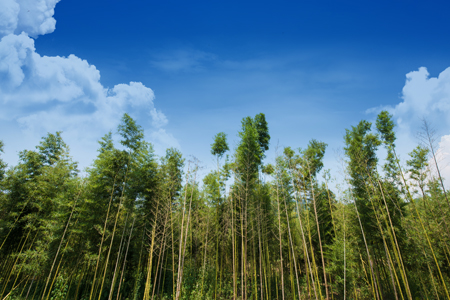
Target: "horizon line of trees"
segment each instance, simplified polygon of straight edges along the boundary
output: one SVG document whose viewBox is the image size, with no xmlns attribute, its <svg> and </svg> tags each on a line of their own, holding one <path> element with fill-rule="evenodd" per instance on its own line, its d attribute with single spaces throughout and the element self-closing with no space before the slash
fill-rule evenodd
<svg viewBox="0 0 450 300">
<path fill-rule="evenodd" d="M 432 129 L 424 122 L 423 143 L 413 149 L 405 163 L 400 162 L 396 150 L 395 126 L 391 114 L 382 110 L 374 125 L 364 120 L 346 130 L 344 137 L 344 184 L 334 191 L 329 188 L 331 178 L 322 161 L 328 144 L 314 139 L 304 148 L 285 147 L 272 164 L 263 164 L 270 142 L 269 128 L 264 114 L 243 118 L 237 147 L 231 154 L 225 133 L 220 132 L 214 138 L 210 149 L 218 165 L 205 176 L 199 179 L 197 161 L 185 159 L 179 150 L 170 147 L 162 158 L 155 157 L 151 144 L 145 141 L 143 129 L 126 113 L 118 127 L 121 149 L 117 148 L 109 131 L 99 142 L 98 156 L 82 177 L 59 132 L 45 136 L 35 150 L 22 150 L 18 165 L 9 167 L 0 159 L 0 299 L 118 299 L 242 299 L 396 299 L 449 299 L 450 277 L 450 204 L 437 161 Z M 383 146 L 387 155 L 381 164 L 376 151 Z M 431 173 L 430 162 L 437 172 Z M 0 154 L 4 146 L 0 140 Z"/>
</svg>

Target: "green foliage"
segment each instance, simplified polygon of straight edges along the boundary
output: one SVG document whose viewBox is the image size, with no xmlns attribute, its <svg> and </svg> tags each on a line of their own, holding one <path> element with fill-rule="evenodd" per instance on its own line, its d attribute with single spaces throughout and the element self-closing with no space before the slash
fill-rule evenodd
<svg viewBox="0 0 450 300">
<path fill-rule="evenodd" d="M 203 178 L 204 188 L 205 193 L 206 192 L 207 196 L 210 200 L 209 199 L 209 203 L 215 203 L 217 204 L 219 200 L 221 195 L 220 190 L 219 181 L 217 177 L 217 172 L 210 172 Z"/>
<path fill-rule="evenodd" d="M 258 171 L 264 157 L 264 152 L 268 149 L 270 137 L 267 124 L 264 114 L 258 114 L 254 119 L 247 117 L 242 120 L 242 129 L 239 133 L 240 141 L 236 153 L 236 171 L 243 182 L 251 185 L 253 181 L 257 178 Z"/>
<path fill-rule="evenodd" d="M 262 166 L 262 173 L 269 175 L 272 175 L 274 173 L 274 169 L 273 165 L 269 164 Z"/>
<path fill-rule="evenodd" d="M 394 123 L 392 119 L 393 118 L 391 114 L 390 115 L 387 111 L 383 111 L 379 113 L 379 114 L 376 121 L 376 127 L 379 132 L 384 143 L 390 146 L 394 146 L 394 143 L 396 139 L 394 131 Z"/>
<path fill-rule="evenodd" d="M 0 235 L 3 245 L 0 254 L 0 258 L 5 258 L 10 255 L 16 258 L 16 270 L 21 270 L 18 274 L 30 276 L 44 275 L 49 265 L 49 259 L 52 255 L 62 234 L 61 230 L 64 226 L 71 208 L 77 195 L 76 191 L 78 183 L 76 165 L 71 160 L 68 154 L 68 148 L 62 139 L 59 133 L 55 135 L 49 133 L 37 147 L 38 151 L 24 151 L 20 153 L 20 164 L 8 170 L 4 183 L 4 187 L 7 192 L 0 211 L 7 216 L 0 221 Z"/>
<path fill-rule="evenodd" d="M 178 150 L 174 148 L 170 148 L 166 150 L 166 155 L 161 160 L 161 171 L 163 178 L 164 182 L 168 185 L 168 190 L 172 199 L 178 197 L 182 187 L 183 173 L 182 169 L 184 165 L 185 160 L 182 156 L 182 153 Z"/>
<path fill-rule="evenodd" d="M 222 132 L 219 132 L 214 138 L 214 142 L 211 146 L 211 153 L 219 158 L 221 158 L 224 154 L 225 152 L 229 150 L 229 149 L 226 138 L 226 134 Z"/>
<path fill-rule="evenodd" d="M 376 124 L 377 135 L 371 131 L 371 123 L 364 121 L 346 131 L 344 138 L 347 161 L 348 187 L 329 188 L 330 172 L 324 171 L 324 183 L 317 177 L 324 167 L 323 161 L 327 144 L 313 139 L 302 149 L 284 148 L 282 154 L 271 163 L 262 164 L 271 139 L 264 114 L 244 118 L 234 154 L 226 157 L 222 166 L 218 163 L 229 149 L 224 132 L 216 134 L 210 152 L 217 157 L 217 169 L 206 174 L 198 172 L 199 167 L 191 161 L 185 169 L 185 160 L 179 150 L 170 147 L 162 157 L 155 155 L 151 144 L 145 141 L 143 129 L 128 114 L 124 115 L 118 128 L 121 146 L 117 148 L 111 131 L 100 139 L 97 157 L 82 179 L 59 132 L 45 136 L 35 149 L 20 152 L 18 165 L 7 168 L 0 160 L 0 298 L 21 299 L 107 299 L 111 291 L 111 299 L 142 299 L 146 290 L 149 299 L 175 299 L 179 279 L 181 292 L 179 299 L 304 299 L 325 298 L 328 289 L 329 299 L 370 299 L 387 299 L 445 299 L 450 282 L 450 235 L 449 212 L 441 182 L 428 173 L 428 149 L 419 146 L 410 153 L 411 159 L 406 162 L 411 180 L 421 193 L 412 200 L 405 195 L 405 184 L 398 179 L 402 173 L 395 152 L 395 128 L 392 116 L 384 111 L 379 114 Z M 386 147 L 388 155 L 382 172 L 375 152 L 382 143 Z"/>
<path fill-rule="evenodd" d="M 141 144 L 141 140 L 143 139 L 144 135 L 143 131 L 141 126 L 136 124 L 136 123 L 129 115 L 125 113 L 118 127 L 118 131 L 120 135 L 121 135 L 123 139 L 120 143 L 132 151 L 135 151 L 140 148 Z"/>
<path fill-rule="evenodd" d="M 311 176 L 315 177 L 318 172 L 323 168 L 323 162 L 322 162 L 325 152 L 327 145 L 326 143 L 320 142 L 314 139 L 309 142 L 309 143 L 307 148 L 303 152 L 303 159 L 306 165 L 308 172 Z"/>
<path fill-rule="evenodd" d="M 410 173 L 410 177 L 417 182 L 417 186 L 418 186 L 424 195 L 425 182 L 427 175 L 428 159 L 429 149 L 421 146 L 417 146 L 413 151 L 409 153 L 411 159 L 406 162 L 409 168 L 408 170 Z"/>
<path fill-rule="evenodd" d="M 57 279 L 56 280 L 55 285 L 51 293 L 50 300 L 65 300 L 67 296 L 69 283 L 68 283 L 66 277 L 65 279 L 63 275 L 59 275 Z"/>
<path fill-rule="evenodd" d="M 346 129 L 346 133 L 344 137 L 346 146 L 344 147 L 345 153 L 349 159 L 348 165 L 348 169 L 350 176 L 350 181 L 354 190 L 354 196 L 359 200 L 367 199 L 367 192 L 365 187 L 365 183 L 371 175 L 375 174 L 378 161 L 376 154 L 376 150 L 381 143 L 377 135 L 370 133 L 371 123 L 363 120 L 355 128 L 353 125 L 351 130 Z"/>
<path fill-rule="evenodd" d="M 270 137 L 268 128 L 268 124 L 263 113 L 260 113 L 255 116 L 254 121 L 254 126 L 255 126 L 258 133 L 258 142 L 262 153 L 263 153 L 269 149 L 269 145 Z"/>
<path fill-rule="evenodd" d="M 5 174 L 6 169 L 7 165 L 0 157 L 0 181 L 2 180 Z M 3 153 L 4 151 L 3 149 L 4 145 L 3 141 L 0 140 L 0 153 Z"/>
<path fill-rule="evenodd" d="M 392 115 L 385 111 L 381 111 L 377 118 L 376 125 L 377 130 L 380 134 L 381 139 L 385 146 L 388 152 L 387 155 L 386 162 L 383 168 L 387 176 L 391 181 L 396 182 L 398 181 L 399 173 L 398 164 L 395 153 L 395 143 L 394 143 L 396 139 L 394 129 L 395 125 L 392 119 Z"/>
<path fill-rule="evenodd" d="M 334 193 L 326 188 L 325 184 L 321 184 L 320 186 L 316 185 L 315 189 L 314 187 L 317 212 L 319 221 L 320 234 L 322 242 L 323 247 L 326 248 L 330 246 L 333 242 L 335 235 L 332 212 L 336 209 L 336 201 Z M 313 227 L 313 235 L 315 238 L 315 248 L 318 249 L 319 245 L 315 231 L 317 234 L 317 227 Z M 314 221 L 314 211 L 312 207 L 310 209 L 310 216 Z"/>
</svg>

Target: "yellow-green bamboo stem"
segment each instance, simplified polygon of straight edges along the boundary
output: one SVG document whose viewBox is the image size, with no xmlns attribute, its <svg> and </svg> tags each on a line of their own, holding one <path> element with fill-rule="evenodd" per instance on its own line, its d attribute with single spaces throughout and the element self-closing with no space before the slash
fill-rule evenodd
<svg viewBox="0 0 450 300">
<path fill-rule="evenodd" d="M 60 250 L 66 233 L 72 217 L 76 206 L 77 200 L 78 200 L 82 190 L 81 191 L 81 186 L 75 199 L 69 218 L 67 222 L 62 236 L 56 253 L 48 275 L 44 289 L 43 296 L 44 297 L 50 278 Z"/>
<path fill-rule="evenodd" d="M 282 300 L 284 300 L 285 299 L 284 288 L 283 264 L 282 245 L 282 241 L 281 222 L 281 212 L 279 196 L 279 186 L 278 177 L 277 175 L 276 189 L 276 193 L 278 212 L 278 218 L 279 238 L 280 258 L 280 266 L 281 280 Z"/>
<path fill-rule="evenodd" d="M 3 295 L 7 286 L 14 269 L 25 245 L 31 232 L 31 228 L 30 228 L 26 237 L 23 243 L 19 253 L 17 256 L 16 260 L 15 260 L 13 265 L 10 271 L 7 279 L 4 284 L 0 298 L 3 298 Z M 37 233 L 36 234 L 37 236 Z M 8 294 L 9 296 L 9 293 Z"/>
<path fill-rule="evenodd" d="M 121 276 L 119 283 L 117 294 L 117 296 L 116 300 L 119 300 L 120 291 L 123 277 L 124 272 L 125 274 L 125 269 L 127 257 L 129 247 L 133 230 L 135 222 L 136 217 L 134 217 L 130 232 L 126 250 L 124 260 L 122 269 Z"/>
<path fill-rule="evenodd" d="M 110 294 L 109 292 L 108 300 L 111 300 L 113 296 L 113 292 L 115 287 L 117 271 L 119 264 L 121 254 L 124 247 L 125 246 L 122 247 L 124 237 L 126 233 L 126 229 L 129 213 L 127 213 L 124 225 L 124 227 L 122 235 L 119 246 L 119 250 L 117 253 L 116 263 L 115 266 L 113 274 L 112 281 L 110 289 Z"/>
<path fill-rule="evenodd" d="M 308 268 L 309 270 L 309 274 L 311 277 L 311 284 L 313 287 L 315 298 L 317 300 L 318 300 L 318 296 L 317 294 L 315 282 L 313 276 L 314 276 L 312 271 L 311 264 L 307 247 L 303 226 L 301 218 L 301 211 L 299 207 L 297 196 L 297 192 L 294 192 L 294 199 L 296 203 L 297 209 L 297 214 L 300 226 L 301 235 L 302 235 L 303 248 L 306 255 L 307 262 L 308 266 L 307 272 L 306 272 L 308 275 Z M 295 191 L 295 186 L 293 178 L 292 179 L 292 185 Z M 308 281 L 308 291 L 310 291 L 309 288 L 309 278 Z"/>
<path fill-rule="evenodd" d="M 313 199 L 313 204 L 316 222 L 318 235 L 320 251 L 321 255 L 323 272 L 325 288 L 326 292 L 326 299 L 329 299 L 329 295 L 328 288 L 326 273 L 325 263 L 322 246 L 320 230 L 318 216 L 317 212 L 315 196 L 314 187 L 312 180 L 312 176 L 308 165 L 308 169 L 310 177 L 311 190 Z"/>
<path fill-rule="evenodd" d="M 110 197 L 108 208 L 102 233 L 102 236 L 100 245 L 95 269 L 90 292 L 89 300 L 92 300 L 94 289 L 96 285 L 96 277 L 100 259 L 101 255 L 102 248 L 104 240 L 108 218 L 109 218 L 109 214 L 114 192 L 116 179 L 117 175 L 114 178 L 113 184 Z"/>
<path fill-rule="evenodd" d="M 147 266 L 148 266 L 147 272 L 147 276 L 146 281 L 144 293 L 144 300 L 148 300 L 149 298 L 151 279 L 152 269 L 153 255 L 153 251 L 155 243 L 156 228 L 157 220 L 159 212 L 159 201 L 158 201 L 155 215 L 153 225 L 151 239 L 151 243 L 148 260 Z"/>
<path fill-rule="evenodd" d="M 446 286 L 445 281 L 443 277 L 438 263 L 432 246 L 430 240 L 426 231 L 422 220 L 413 199 L 408 186 L 405 179 L 404 174 L 401 167 L 398 159 L 396 155 L 395 150 L 394 153 L 400 173 L 401 174 L 404 185 L 406 188 L 408 196 L 410 200 L 410 202 L 414 209 L 421 225 L 423 231 L 426 237 L 429 246 L 431 251 L 437 268 L 444 288 L 447 298 L 448 299 L 450 299 L 450 296 Z"/>
<path fill-rule="evenodd" d="M 188 233 L 190 222 L 193 194 L 194 194 L 194 190 L 196 179 L 197 172 L 198 168 L 196 166 L 194 173 L 194 180 L 192 184 L 191 198 L 190 199 L 188 214 L 187 218 L 187 222 L 185 230 L 185 236 L 183 250 L 181 262 L 181 270 L 180 268 L 181 273 L 179 275 L 179 280 L 177 293 L 176 298 L 178 300 L 181 295 L 181 286 L 183 277 L 184 265 L 185 253 L 186 249 L 186 245 L 188 237 Z"/>
</svg>

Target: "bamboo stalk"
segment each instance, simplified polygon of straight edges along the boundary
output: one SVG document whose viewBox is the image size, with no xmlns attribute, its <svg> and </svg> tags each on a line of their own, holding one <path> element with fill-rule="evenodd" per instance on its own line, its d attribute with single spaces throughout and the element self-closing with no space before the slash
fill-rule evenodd
<svg viewBox="0 0 450 300">
<path fill-rule="evenodd" d="M 28 279 L 28 276 L 26 277 L 16 286 L 12 288 L 4 298 L 2 298 L 2 300 L 6 300 L 13 291 L 26 279 Z"/>
<path fill-rule="evenodd" d="M 408 186 L 405 179 L 403 172 L 396 154 L 394 150 L 394 153 L 396 160 L 404 185 L 406 188 L 408 197 L 409 197 L 411 205 L 412 205 L 417 216 L 420 224 L 424 233 L 431 251 L 437 268 L 444 288 L 447 298 L 450 299 L 450 296 L 448 291 L 443 277 L 438 263 L 432 246 L 427 233 L 424 227 L 424 225 L 413 199 Z"/>
<path fill-rule="evenodd" d="M 298 275 L 297 265 L 295 255 L 294 247 L 292 239 L 291 231 L 290 226 L 289 216 L 288 216 L 286 199 L 284 198 L 285 207 L 286 219 L 287 217 L 288 232 L 290 245 L 292 252 L 293 262 L 295 269 L 295 273 L 297 286 L 298 294 L 299 300 L 300 298 L 301 293 Z"/>
<path fill-rule="evenodd" d="M 80 189 L 76 197 L 68 220 L 64 229 L 63 235 L 62 236 L 56 253 L 50 269 L 44 289 L 43 296 L 41 297 L 44 297 L 50 278 L 60 250 L 66 233 L 72 217 L 76 206 L 76 204 L 82 191 L 80 186 Z M 82 182 L 81 187 L 83 184 Z"/>
<path fill-rule="evenodd" d="M 19 254 L 15 260 L 13 265 L 10 271 L 7 279 L 4 284 L 0 298 L 2 298 L 9 281 L 10 278 L 16 265 L 22 251 L 31 232 L 31 228 L 30 228 L 26 237 L 24 241 L 20 250 Z M 37 235 L 38 231 L 36 234 Z M 8 294 L 9 296 L 9 293 Z"/>
<path fill-rule="evenodd" d="M 103 229 L 102 236 L 97 259 L 96 266 L 93 279 L 92 282 L 89 300 L 92 300 L 93 292 L 96 285 L 96 277 L 99 263 L 101 254 L 102 247 L 106 230 L 107 222 L 113 197 L 113 196 L 117 174 L 114 178 L 113 185 L 110 197 L 110 199 L 107 212 L 105 219 L 104 227 Z"/>
<path fill-rule="evenodd" d="M 112 279 L 109 296 L 108 295 L 108 300 L 112 299 L 114 289 L 116 280 L 116 274 L 119 263 L 120 257 L 120 255 L 122 251 L 122 247 L 123 239 L 125 235 L 126 231 L 127 222 L 129 214 L 130 213 L 127 213 L 126 218 L 124 225 L 124 229 L 122 235 L 119 246 L 119 250 L 117 254 L 116 262 Z"/>
<path fill-rule="evenodd" d="M 301 211 L 299 207 L 297 196 L 297 192 L 294 192 L 294 199 L 296 203 L 297 209 L 297 214 L 300 226 L 300 229 L 302 237 L 303 246 L 306 256 L 308 268 L 307 270 L 307 274 L 309 269 L 309 274 L 311 278 L 311 282 L 313 287 L 315 298 L 317 300 L 318 300 L 318 296 L 317 294 L 315 282 L 313 276 L 314 276 L 312 271 L 311 264 L 308 251 L 302 223 L 301 216 Z M 295 186 L 293 178 L 291 180 L 294 188 L 295 190 Z M 309 283 L 308 286 L 309 288 Z"/>
<path fill-rule="evenodd" d="M 180 278 L 181 270 L 182 250 L 184 236 L 184 226 L 186 210 L 187 194 L 187 190 L 188 178 L 189 174 L 190 162 L 188 164 L 188 168 L 186 176 L 185 194 L 184 197 L 182 212 L 182 219 L 181 226 L 179 251 L 179 255 L 178 260 L 179 258 L 178 267 L 177 278 L 176 285 L 177 283 L 175 299 L 178 300 L 181 288 Z"/>
<path fill-rule="evenodd" d="M 163 227 L 162 246 L 161 248 L 160 246 L 160 253 L 158 257 L 158 262 L 157 264 L 155 277 L 153 287 L 152 296 L 152 300 L 153 300 L 155 292 L 156 284 L 158 278 L 157 274 L 158 276 L 159 265 L 162 260 L 163 263 L 163 259 L 161 259 L 161 257 L 164 253 L 166 242 L 165 235 L 166 231 L 166 227 L 168 220 L 168 215 L 167 213 Z"/>
<path fill-rule="evenodd" d="M 179 279 L 176 298 L 178 300 L 181 294 L 181 287 L 183 275 L 184 266 L 185 252 L 186 250 L 187 236 L 189 228 L 191 212 L 193 194 L 194 192 L 194 188 L 196 180 L 197 170 L 198 169 L 196 166 L 194 173 L 194 180 L 192 186 L 191 196 L 189 206 L 188 216 L 187 219 L 186 232 L 184 241 L 183 252 L 181 262 L 181 270 L 180 268 L 181 273 L 179 273 Z"/>
<path fill-rule="evenodd" d="M 328 288 L 326 273 L 325 264 L 322 246 L 318 216 L 317 212 L 316 203 L 314 189 L 311 172 L 309 167 L 308 165 L 308 169 L 310 177 L 311 190 L 313 199 L 313 204 L 316 222 L 318 235 L 320 251 L 321 255 L 323 271 L 324 281 L 326 293 L 326 299 L 329 299 L 329 295 Z"/>
<path fill-rule="evenodd" d="M 123 277 L 123 275 L 125 271 L 126 262 L 127 258 L 128 251 L 131 239 L 132 233 L 134 226 L 136 218 L 137 217 L 134 217 L 130 232 L 126 250 L 124 260 L 122 269 L 121 276 L 119 283 L 117 294 L 117 296 L 116 300 L 119 300 L 120 291 Z"/>
<path fill-rule="evenodd" d="M 276 193 L 278 212 L 278 218 L 279 238 L 280 258 L 280 264 L 281 280 L 282 300 L 284 300 L 285 299 L 284 290 L 283 261 L 282 248 L 282 242 L 281 223 L 281 212 L 279 196 L 279 189 L 278 174 L 277 176 L 276 189 Z"/>
<path fill-rule="evenodd" d="M 159 200 L 157 203 L 156 214 L 154 218 L 153 226 L 152 230 L 151 239 L 151 244 L 148 258 L 148 262 L 147 275 L 144 294 L 144 300 L 148 300 L 149 298 L 151 279 L 152 268 L 153 256 L 153 251 L 155 242 L 156 228 L 157 220 L 159 212 Z"/>
</svg>

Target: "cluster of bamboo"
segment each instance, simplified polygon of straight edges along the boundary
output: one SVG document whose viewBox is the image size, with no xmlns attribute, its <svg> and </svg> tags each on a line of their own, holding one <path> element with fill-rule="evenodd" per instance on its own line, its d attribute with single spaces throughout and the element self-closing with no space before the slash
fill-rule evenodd
<svg viewBox="0 0 450 300">
<path fill-rule="evenodd" d="M 186 163 L 178 149 L 168 149 L 164 157 L 157 160 L 150 145 L 144 141 L 142 129 L 125 113 L 118 131 L 122 138 L 123 150 L 115 148 L 110 132 L 100 142 L 99 155 L 84 177 L 80 176 L 59 133 L 46 136 L 35 151 L 22 151 L 19 165 L 8 168 L 0 160 L 0 299 L 234 299 L 449 299 L 450 260 L 448 220 L 450 205 L 438 165 L 432 131 L 424 122 L 424 145 L 417 147 L 404 167 L 396 155 L 394 125 L 388 112 L 380 112 L 374 131 L 366 120 L 346 131 L 343 165 L 343 181 L 334 192 L 330 190 L 330 174 L 322 168 L 326 144 L 313 139 L 305 149 L 284 148 L 273 164 L 262 164 L 271 139 L 264 114 L 244 118 L 235 152 L 221 160 L 229 149 L 225 133 L 216 134 L 211 152 L 217 159 L 217 168 L 198 180 L 201 173 L 198 162 L 194 159 Z M 380 165 L 376 153 L 381 144 L 388 150 L 385 163 Z M 432 161 L 437 175 L 430 171 L 428 161 Z"/>
</svg>

